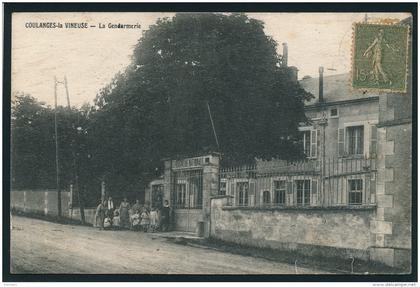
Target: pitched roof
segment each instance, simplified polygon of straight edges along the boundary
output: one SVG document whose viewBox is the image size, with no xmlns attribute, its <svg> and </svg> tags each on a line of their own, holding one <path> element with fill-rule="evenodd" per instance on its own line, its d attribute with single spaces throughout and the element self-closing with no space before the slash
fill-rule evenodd
<svg viewBox="0 0 420 287">
<path fill-rule="evenodd" d="M 344 101 L 355 99 L 368 98 L 377 96 L 377 94 L 369 93 L 358 90 L 352 90 L 351 85 L 351 79 L 349 73 L 341 74 L 326 76 L 324 76 L 323 82 L 324 90 L 324 101 L 328 103 L 329 102 Z M 305 78 L 300 81 L 301 86 L 307 91 L 313 94 L 316 97 L 305 103 L 305 105 L 310 105 L 315 104 L 319 102 L 319 77 L 315 78 Z"/>
</svg>

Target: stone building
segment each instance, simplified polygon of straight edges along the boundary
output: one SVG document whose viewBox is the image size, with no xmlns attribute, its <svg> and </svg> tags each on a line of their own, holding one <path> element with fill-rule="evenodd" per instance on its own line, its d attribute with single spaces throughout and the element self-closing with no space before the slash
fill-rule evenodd
<svg viewBox="0 0 420 287">
<path fill-rule="evenodd" d="M 320 66 L 318 79 L 306 77 L 300 81 L 303 88 L 316 97 L 305 104 L 305 112 L 310 121 L 300 126 L 302 149 L 308 158 L 299 162 L 289 162 L 277 160 L 257 161 L 256 166 L 245 166 L 220 169 L 218 153 L 191 158 L 166 160 L 164 175 L 151 183 L 146 193 L 146 200 L 158 205 L 165 199 L 169 200 L 174 211 L 174 226 L 176 230 L 189 231 L 231 242 L 253 246 L 290 250 L 308 255 L 372 260 L 409 271 L 411 267 L 412 245 L 411 219 L 412 205 L 412 145 L 412 101 L 411 78 L 407 94 L 383 94 L 351 90 L 349 74 L 324 75 L 324 69 Z M 297 79 L 297 69 L 293 68 L 294 76 Z"/>
</svg>

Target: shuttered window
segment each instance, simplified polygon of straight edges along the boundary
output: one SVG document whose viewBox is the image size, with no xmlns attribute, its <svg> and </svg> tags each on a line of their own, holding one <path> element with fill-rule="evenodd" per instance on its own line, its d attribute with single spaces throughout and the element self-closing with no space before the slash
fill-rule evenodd
<svg viewBox="0 0 420 287">
<path fill-rule="evenodd" d="M 364 146 L 363 148 L 364 142 L 364 127 L 362 126 L 352 126 L 354 127 L 349 127 L 347 128 L 348 150 L 348 154 L 351 155 L 362 155 L 364 152 Z"/>
<path fill-rule="evenodd" d="M 320 131 L 318 130 L 307 130 L 301 132 L 302 137 L 301 138 L 302 143 L 303 147 L 303 151 L 306 156 L 312 158 L 317 158 L 318 148 L 320 144 Z"/>
<path fill-rule="evenodd" d="M 302 134 L 302 141 L 304 154 L 308 157 L 312 156 L 311 155 L 310 150 L 311 145 L 310 136 L 311 135 L 310 131 L 303 131 Z"/>
</svg>

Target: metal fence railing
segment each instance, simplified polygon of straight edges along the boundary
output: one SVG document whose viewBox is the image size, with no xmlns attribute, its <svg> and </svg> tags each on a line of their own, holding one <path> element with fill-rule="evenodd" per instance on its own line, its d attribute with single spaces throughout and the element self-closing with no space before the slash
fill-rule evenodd
<svg viewBox="0 0 420 287">
<path fill-rule="evenodd" d="M 288 206 L 336 206 L 359 205 L 370 205 L 375 204 L 376 182 L 376 160 L 365 158 L 330 158 L 323 161 L 317 160 L 312 160 L 296 162 L 268 162 L 250 166 L 242 166 L 220 169 L 220 184 L 219 193 L 232 196 L 231 204 L 235 206 L 254 206 L 265 207 Z"/>
</svg>

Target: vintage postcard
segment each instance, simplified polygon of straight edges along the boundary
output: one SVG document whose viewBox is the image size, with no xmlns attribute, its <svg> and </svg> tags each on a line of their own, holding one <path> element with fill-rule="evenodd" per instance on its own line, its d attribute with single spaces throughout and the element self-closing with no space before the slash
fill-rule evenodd
<svg viewBox="0 0 420 287">
<path fill-rule="evenodd" d="M 146 281 L 161 277 L 136 277 L 154 275 L 271 275 L 270 280 L 282 280 L 280 276 L 323 275 L 337 274 L 359 276 L 362 281 L 372 275 L 412 276 L 415 257 L 412 232 L 413 168 L 413 83 L 416 79 L 412 64 L 417 55 L 413 55 L 413 6 L 385 12 L 268 12 L 216 10 L 142 12 L 134 5 L 131 11 L 70 12 L 14 11 L 10 15 L 10 90 L 5 90 L 4 97 L 10 96 L 10 192 L 5 190 L 11 213 L 4 214 L 10 224 L 10 257 L 5 258 L 10 278 L 18 279 L 20 275 L 54 274 L 58 276 L 99 274 L 130 275 Z"/>
</svg>

